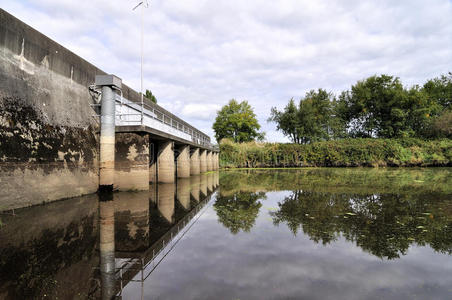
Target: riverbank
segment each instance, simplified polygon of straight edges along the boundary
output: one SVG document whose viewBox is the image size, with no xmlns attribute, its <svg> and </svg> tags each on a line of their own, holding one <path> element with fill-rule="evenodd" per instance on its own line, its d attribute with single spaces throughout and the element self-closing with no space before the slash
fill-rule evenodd
<svg viewBox="0 0 452 300">
<path fill-rule="evenodd" d="M 225 140 L 220 143 L 220 166 L 224 168 L 267 168 L 310 167 L 357 167 L 361 166 L 372 167 L 383 167 L 387 166 L 402 167 L 452 166 L 452 140 L 448 139 L 426 141 L 418 139 L 408 138 L 410 139 L 346 139 L 330 141 L 323 141 L 305 145 L 276 143 L 259 143 L 253 142 L 240 144 Z"/>
</svg>

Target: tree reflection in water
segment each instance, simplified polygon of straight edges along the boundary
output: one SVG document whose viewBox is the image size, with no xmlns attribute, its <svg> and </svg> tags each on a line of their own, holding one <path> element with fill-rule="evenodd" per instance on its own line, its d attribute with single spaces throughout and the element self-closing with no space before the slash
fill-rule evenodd
<svg viewBox="0 0 452 300">
<path fill-rule="evenodd" d="M 360 168 L 352 169 L 318 168 L 320 169 L 251 170 L 225 172 L 221 174 L 220 194 L 214 206 L 220 222 L 235 234 L 242 230 L 246 232 L 250 231 L 255 222 L 262 204 L 258 200 L 266 198 L 266 191 L 291 191 L 290 195 L 278 201 L 274 211 L 270 212 L 274 226 L 285 222 L 294 235 L 302 232 L 316 243 L 329 244 L 342 237 L 354 243 L 365 251 L 383 259 L 394 259 L 406 254 L 411 245 L 429 246 L 437 252 L 452 254 L 452 177 L 448 168 L 407 169 L 370 169 Z"/>
<path fill-rule="evenodd" d="M 297 190 L 278 204 L 279 210 L 270 213 L 276 226 L 284 222 L 295 235 L 301 230 L 315 242 L 330 243 L 342 235 L 347 240 L 353 242 L 364 250 L 378 257 L 388 259 L 394 259 L 406 254 L 411 244 L 428 245 L 436 251 L 451 254 L 452 250 L 452 221 L 444 207 L 448 205 L 445 196 L 428 194 L 411 195 L 389 194 L 370 194 L 366 195 L 325 193 Z"/>
<path fill-rule="evenodd" d="M 262 204 L 259 200 L 261 199 L 265 199 L 265 192 L 238 192 L 230 195 L 218 195 L 217 199 L 214 205 L 213 205 L 219 219 L 219 222 L 229 229 L 231 233 L 236 234 L 241 230 L 248 233 L 254 225 Z"/>
</svg>

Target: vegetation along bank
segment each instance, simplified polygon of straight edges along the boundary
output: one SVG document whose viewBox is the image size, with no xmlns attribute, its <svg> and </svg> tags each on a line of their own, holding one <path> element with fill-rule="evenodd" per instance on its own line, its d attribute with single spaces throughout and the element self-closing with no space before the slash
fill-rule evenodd
<svg viewBox="0 0 452 300">
<path fill-rule="evenodd" d="M 394 166 L 398 167 L 427 166 L 452 166 L 452 139 L 430 140 L 424 140 L 412 138 L 392 139 L 349 138 L 338 140 L 322 141 L 306 144 L 261 143 L 257 142 L 237 143 L 224 139 L 220 144 L 220 165 L 225 168 L 306 167 L 351 167 L 366 166 L 377 167 Z"/>
</svg>

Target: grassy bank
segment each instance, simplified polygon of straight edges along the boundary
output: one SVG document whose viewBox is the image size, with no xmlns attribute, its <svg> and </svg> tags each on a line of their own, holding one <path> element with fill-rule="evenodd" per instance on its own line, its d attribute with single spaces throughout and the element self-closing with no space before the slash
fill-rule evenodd
<svg viewBox="0 0 452 300">
<path fill-rule="evenodd" d="M 302 167 L 346 167 L 369 166 L 377 167 L 392 166 L 406 167 L 419 166 L 452 166 L 452 140 L 448 139 L 427 141 L 409 138 L 410 139 L 348 139 L 318 142 L 306 145 L 270 143 L 246 143 L 238 144 L 224 139 L 220 145 L 220 167 L 231 168 Z"/>
</svg>

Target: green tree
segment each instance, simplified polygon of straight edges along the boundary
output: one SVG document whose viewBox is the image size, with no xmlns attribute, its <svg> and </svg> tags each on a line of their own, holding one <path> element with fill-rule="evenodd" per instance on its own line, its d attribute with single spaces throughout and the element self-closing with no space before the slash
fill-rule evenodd
<svg viewBox="0 0 452 300">
<path fill-rule="evenodd" d="M 441 77 L 432 79 L 427 81 L 423 86 L 423 90 L 436 102 L 444 109 L 452 109 L 452 74 L 450 71 L 447 75 L 442 75 Z"/>
<path fill-rule="evenodd" d="M 234 99 L 231 99 L 227 105 L 223 106 L 221 110 L 217 112 L 217 116 L 213 125 L 213 127 L 217 141 L 220 141 L 225 138 L 231 139 L 235 142 L 247 142 L 255 140 L 262 140 L 264 137 L 264 133 L 259 133 L 260 126 L 254 113 L 252 108 L 246 100 L 239 103 Z"/>
<path fill-rule="evenodd" d="M 347 109 L 347 120 L 349 124 L 349 130 L 353 136 L 360 137 L 384 137 L 389 138 L 406 136 L 410 135 L 411 131 L 407 123 L 409 107 L 409 101 L 407 93 L 399 79 L 392 76 L 384 75 L 372 76 L 362 81 L 358 81 L 349 91 L 343 93 L 340 98 L 341 104 Z"/>
<path fill-rule="evenodd" d="M 152 101 L 152 102 L 157 103 L 157 101 L 156 97 L 152 94 L 151 90 L 146 89 L 145 97 Z"/>
<path fill-rule="evenodd" d="M 318 89 L 317 91 L 313 90 L 309 91 L 300 101 L 297 108 L 293 99 L 291 99 L 286 107 L 282 111 L 278 111 L 274 106 L 271 110 L 271 115 L 268 121 L 276 123 L 277 127 L 283 134 L 290 138 L 292 142 L 304 144 L 320 140 L 325 140 L 330 138 L 330 132 L 332 135 L 332 105 L 333 95 L 322 89 Z M 336 129 L 338 125 L 334 124 Z"/>
</svg>

